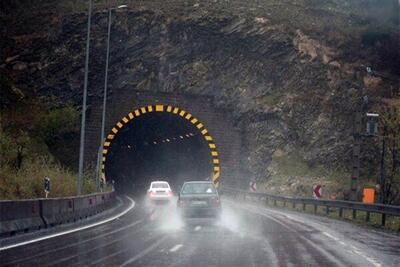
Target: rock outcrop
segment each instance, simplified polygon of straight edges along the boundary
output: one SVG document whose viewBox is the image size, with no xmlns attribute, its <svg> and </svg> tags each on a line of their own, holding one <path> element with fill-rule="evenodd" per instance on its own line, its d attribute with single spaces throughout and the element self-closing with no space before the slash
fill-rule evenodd
<svg viewBox="0 0 400 267">
<path fill-rule="evenodd" d="M 369 17 L 368 8 L 357 10 L 361 13 L 350 13 L 362 4 L 344 0 L 320 1 L 222 1 L 180 2 L 173 6 L 154 1 L 133 2 L 129 9 L 114 11 L 113 16 L 109 80 L 111 96 L 121 90 L 137 89 L 214 95 L 217 105 L 231 109 L 238 126 L 244 129 L 247 151 L 242 160 L 256 177 L 265 178 L 271 174 L 268 168 L 276 155 L 298 154 L 310 167 L 323 166 L 329 169 L 350 168 L 353 120 L 359 88 L 366 87 L 374 98 L 369 108 L 373 109 L 380 105 L 380 98 L 398 98 L 399 52 L 392 49 L 398 40 L 398 32 L 391 27 L 384 36 L 375 40 L 374 32 L 384 23 L 394 26 L 396 22 L 381 22 L 379 18 Z M 37 7 L 26 13 L 17 8 L 14 13 L 3 13 L 1 23 L 6 26 L 1 33 L 0 71 L 26 94 L 50 95 L 80 104 L 82 90 L 87 15 L 83 12 L 58 12 L 60 5 L 53 2 L 54 10 Z M 90 62 L 89 101 L 102 95 L 104 71 L 107 13 L 98 9 L 93 14 Z M 382 76 L 370 75 L 365 71 L 369 65 Z M 374 1 L 358 1 L 369 3 Z"/>
</svg>

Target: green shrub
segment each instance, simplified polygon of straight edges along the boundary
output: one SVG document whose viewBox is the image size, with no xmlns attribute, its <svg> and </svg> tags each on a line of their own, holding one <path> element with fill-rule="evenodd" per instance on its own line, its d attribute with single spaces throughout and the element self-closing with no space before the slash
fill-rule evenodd
<svg viewBox="0 0 400 267">
<path fill-rule="evenodd" d="M 67 134 L 72 132 L 76 132 L 78 128 L 79 118 L 79 113 L 73 105 L 69 105 L 59 108 L 51 109 L 44 115 L 42 119 L 36 122 L 36 130 L 38 137 L 42 138 L 45 143 L 49 146 L 53 145 L 58 141 L 56 140 L 62 139 L 64 134 Z"/>
</svg>

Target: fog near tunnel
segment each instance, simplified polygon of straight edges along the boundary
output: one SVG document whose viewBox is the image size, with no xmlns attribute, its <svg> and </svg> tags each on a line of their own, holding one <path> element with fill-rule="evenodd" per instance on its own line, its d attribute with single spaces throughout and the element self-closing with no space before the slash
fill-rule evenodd
<svg viewBox="0 0 400 267">
<path fill-rule="evenodd" d="M 195 126 L 182 117 L 167 113 L 147 113 L 131 121 L 120 131 L 111 145 L 105 166 L 105 170 L 107 178 L 115 181 L 116 190 L 127 193 L 134 194 L 143 194 L 146 190 L 152 181 L 161 180 L 169 182 L 174 191 L 178 190 L 184 181 L 197 180 L 207 180 L 211 178 L 212 171 L 211 156 L 207 143 L 204 138 Z"/>
</svg>

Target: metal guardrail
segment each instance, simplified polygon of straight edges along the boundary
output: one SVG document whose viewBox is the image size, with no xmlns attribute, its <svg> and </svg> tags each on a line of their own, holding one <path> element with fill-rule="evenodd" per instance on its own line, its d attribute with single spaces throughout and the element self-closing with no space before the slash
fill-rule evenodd
<svg viewBox="0 0 400 267">
<path fill-rule="evenodd" d="M 296 205 L 302 204 L 302 210 L 306 212 L 306 206 L 311 204 L 314 208 L 314 213 L 316 214 L 319 207 L 326 207 L 326 213 L 328 216 L 332 208 L 339 209 L 339 217 L 342 218 L 344 210 L 352 210 L 352 218 L 357 219 L 357 211 L 362 211 L 366 212 L 366 222 L 370 222 L 370 213 L 376 213 L 381 214 L 381 225 L 385 227 L 387 215 L 391 216 L 400 217 L 400 206 L 387 205 L 381 204 L 366 204 L 359 202 L 336 200 L 321 200 L 310 198 L 301 198 L 282 196 L 259 192 L 252 192 L 225 187 L 219 190 L 227 194 L 231 194 L 235 197 L 239 197 L 242 196 L 243 198 L 250 197 L 256 198 L 260 200 L 265 200 L 268 205 L 271 201 L 275 207 L 277 206 L 277 202 L 283 202 L 284 207 L 286 207 L 288 203 L 292 205 L 292 208 L 296 208 Z"/>
</svg>

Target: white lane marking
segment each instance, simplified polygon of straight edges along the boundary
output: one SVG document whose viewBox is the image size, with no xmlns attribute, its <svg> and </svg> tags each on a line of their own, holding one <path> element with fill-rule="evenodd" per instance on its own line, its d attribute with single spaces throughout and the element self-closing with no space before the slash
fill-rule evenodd
<svg viewBox="0 0 400 267">
<path fill-rule="evenodd" d="M 201 226 L 196 226 L 194 230 L 197 231 L 199 231 L 201 228 Z"/>
<path fill-rule="evenodd" d="M 34 255 L 31 255 L 27 257 L 23 258 L 19 258 L 14 261 L 8 263 L 14 265 L 19 262 L 25 261 L 34 257 L 37 257 L 56 252 L 65 249 L 84 244 L 102 237 L 108 236 L 118 232 L 120 232 L 126 229 L 131 228 L 136 225 L 142 222 L 144 220 L 139 220 L 134 222 L 133 223 L 104 234 L 98 235 L 92 238 L 87 239 L 81 242 L 75 243 L 57 248 L 55 249 L 45 251 L 42 253 L 38 253 Z M 75 257 L 74 255 L 72 258 Z"/>
<path fill-rule="evenodd" d="M 374 258 L 372 258 L 368 256 L 363 253 L 357 248 L 356 247 L 351 245 L 352 251 L 362 257 L 363 257 L 373 265 L 376 267 L 380 267 L 381 265 L 381 263 Z"/>
<path fill-rule="evenodd" d="M 131 203 L 127 209 L 116 215 L 112 217 L 93 224 L 88 225 L 76 228 L 71 230 L 65 231 L 59 233 L 47 235 L 42 237 L 22 242 L 6 246 L 0 247 L 0 251 L 1 251 L 25 245 L 38 242 L 44 240 L 64 235 L 80 231 L 98 226 L 107 223 L 116 219 L 124 215 L 128 212 L 135 207 L 135 203 L 133 199 L 127 196 L 126 196 Z"/>
<path fill-rule="evenodd" d="M 120 265 L 120 267 L 127 266 L 127 265 L 132 263 L 143 257 L 152 251 L 160 245 L 167 237 L 168 236 L 164 236 L 164 237 L 160 239 L 156 242 L 132 258 L 125 262 Z"/>
<path fill-rule="evenodd" d="M 288 215 L 284 215 L 285 217 L 291 220 L 297 221 L 293 218 L 293 217 Z"/>
<path fill-rule="evenodd" d="M 179 245 L 176 245 L 169 250 L 171 252 L 175 252 L 180 249 L 183 245 L 181 244 L 177 244 Z"/>
<path fill-rule="evenodd" d="M 339 241 L 340 239 L 326 232 L 322 232 L 322 234 L 336 241 Z"/>
</svg>

